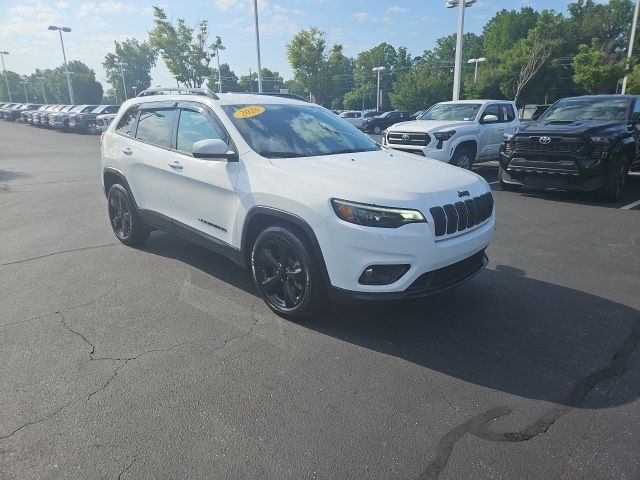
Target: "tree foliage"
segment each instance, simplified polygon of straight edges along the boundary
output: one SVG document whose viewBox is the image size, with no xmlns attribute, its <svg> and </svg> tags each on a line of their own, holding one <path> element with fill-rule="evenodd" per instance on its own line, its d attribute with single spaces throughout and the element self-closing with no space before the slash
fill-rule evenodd
<svg viewBox="0 0 640 480">
<path fill-rule="evenodd" d="M 594 94 L 616 93 L 617 81 L 625 74 L 626 59 L 621 59 L 614 53 L 604 48 L 595 39 L 590 46 L 582 44 L 578 48 L 578 54 L 573 58 L 574 79 L 575 83 L 581 86 L 587 93 Z"/>
<path fill-rule="evenodd" d="M 115 53 L 108 53 L 105 57 L 103 64 L 105 70 L 107 81 L 111 86 L 109 94 L 123 100 L 134 96 L 151 85 L 151 69 L 156 65 L 157 53 L 147 42 L 140 42 L 134 38 L 128 38 L 121 42 L 115 42 Z M 122 73 L 124 73 L 125 82 L 127 90 L 126 96 L 123 91 Z M 119 64 L 121 62 L 126 64 L 121 73 Z"/>
<path fill-rule="evenodd" d="M 149 33 L 149 44 L 159 52 L 168 69 L 178 82 L 188 87 L 200 87 L 211 74 L 210 62 L 215 55 L 215 47 L 221 44 L 221 40 L 218 36 L 213 44 L 207 46 L 208 36 L 208 22 L 204 20 L 199 21 L 196 28 L 189 27 L 184 19 L 178 18 L 175 27 L 161 7 L 154 6 L 154 27 Z"/>
</svg>

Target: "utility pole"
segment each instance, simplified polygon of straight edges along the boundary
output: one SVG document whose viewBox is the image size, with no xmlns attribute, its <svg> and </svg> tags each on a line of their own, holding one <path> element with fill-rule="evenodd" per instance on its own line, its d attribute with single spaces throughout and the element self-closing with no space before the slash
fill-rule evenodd
<svg viewBox="0 0 640 480">
<path fill-rule="evenodd" d="M 20 83 L 22 84 L 24 89 L 25 99 L 26 103 L 30 103 L 29 102 L 26 85 L 27 85 L 28 82 L 26 81 L 21 81 Z"/>
<path fill-rule="evenodd" d="M 380 76 L 381 72 L 385 70 L 385 66 L 378 66 L 380 67 L 376 67 L 372 68 L 372 72 L 378 73 L 377 74 L 377 86 L 376 105 L 376 110 L 380 111 Z"/>
<path fill-rule="evenodd" d="M 626 93 L 628 71 L 630 67 L 630 60 L 632 56 L 637 24 L 638 16 L 640 8 L 640 0 L 637 0 L 635 8 L 630 39 L 628 51 L 628 61 L 626 66 L 627 72 L 624 77 L 622 87 L 621 93 L 624 94 Z"/>
<path fill-rule="evenodd" d="M 124 72 L 124 67 L 128 66 L 128 64 L 124 62 L 120 61 L 115 63 L 120 67 L 122 82 L 125 101 L 129 98 L 128 97 L 126 90 L 126 86 Z"/>
<path fill-rule="evenodd" d="M 222 77 L 220 69 L 220 58 L 219 51 L 224 49 L 225 51 L 226 47 L 222 45 L 218 45 L 214 48 L 216 48 L 216 52 L 218 71 L 218 79 L 219 93 L 222 93 Z"/>
<path fill-rule="evenodd" d="M 458 16 L 457 31 L 454 76 L 452 100 L 459 100 L 460 92 L 462 67 L 464 20 L 465 8 L 473 5 L 477 0 L 448 0 L 447 4 L 447 8 L 458 8 Z"/>
<path fill-rule="evenodd" d="M 485 57 L 479 57 L 481 58 L 474 59 L 470 59 L 468 60 L 468 64 L 476 63 L 475 64 L 474 83 L 475 86 L 477 84 L 478 72 L 478 64 L 481 62 L 487 61 Z"/>
<path fill-rule="evenodd" d="M 47 104 L 47 100 L 46 95 L 44 81 L 45 81 L 45 77 L 39 77 L 40 81 L 41 79 L 41 84 L 44 101 L 44 104 Z"/>
<path fill-rule="evenodd" d="M 258 14 L 258 9 L 257 0 L 254 0 L 254 11 L 255 23 L 256 45 L 257 52 L 258 72 L 258 90 L 261 94 L 263 90 L 262 83 L 262 75 L 261 68 L 260 49 L 259 31 Z"/>
<path fill-rule="evenodd" d="M 12 103 L 11 91 L 10 90 L 7 73 L 5 66 L 4 59 L 4 55 L 9 55 L 9 51 L 4 51 L 0 52 L 0 57 L 2 60 L 3 74 L 4 74 L 7 91 L 9 98 L 9 102 Z"/>
</svg>

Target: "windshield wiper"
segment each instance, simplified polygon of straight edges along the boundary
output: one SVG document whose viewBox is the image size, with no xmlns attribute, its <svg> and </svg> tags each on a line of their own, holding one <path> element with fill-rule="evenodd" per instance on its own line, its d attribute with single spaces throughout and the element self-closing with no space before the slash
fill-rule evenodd
<svg viewBox="0 0 640 480">
<path fill-rule="evenodd" d="M 259 152 L 260 155 L 267 158 L 294 158 L 310 156 L 309 154 L 305 154 L 294 152 L 287 152 L 270 151 L 266 152 Z"/>
</svg>

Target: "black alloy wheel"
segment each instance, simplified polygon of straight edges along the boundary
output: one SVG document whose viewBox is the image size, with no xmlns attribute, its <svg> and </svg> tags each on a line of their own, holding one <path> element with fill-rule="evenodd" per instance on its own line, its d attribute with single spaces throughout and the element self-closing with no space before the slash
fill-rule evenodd
<svg viewBox="0 0 640 480">
<path fill-rule="evenodd" d="M 119 184 L 115 184 L 109 189 L 108 196 L 108 212 L 111 225 L 114 232 L 118 239 L 123 243 L 127 245 L 134 245 L 144 242 L 149 237 L 151 230 L 143 223 L 138 214 L 127 190 Z"/>
<path fill-rule="evenodd" d="M 323 294 L 323 289 L 316 264 L 302 240 L 295 234 L 287 228 L 279 226 L 273 226 L 267 228 L 259 234 L 253 248 L 251 262 L 254 281 L 263 299 L 268 306 L 279 315 L 296 320 L 304 319 L 320 311 L 320 300 Z"/>
</svg>

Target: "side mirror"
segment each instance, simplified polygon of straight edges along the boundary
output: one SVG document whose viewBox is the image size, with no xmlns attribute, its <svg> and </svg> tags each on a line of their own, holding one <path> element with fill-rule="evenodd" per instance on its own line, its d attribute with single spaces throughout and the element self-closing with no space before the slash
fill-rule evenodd
<svg viewBox="0 0 640 480">
<path fill-rule="evenodd" d="M 482 123 L 494 123 L 499 121 L 498 117 L 496 115 L 490 114 L 488 114 L 482 117 Z"/>
<path fill-rule="evenodd" d="M 194 143 L 192 147 L 192 153 L 195 158 L 210 159 L 228 160 L 237 154 L 229 150 L 229 146 L 223 140 L 217 139 L 204 139 Z"/>
</svg>

